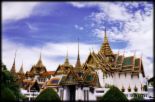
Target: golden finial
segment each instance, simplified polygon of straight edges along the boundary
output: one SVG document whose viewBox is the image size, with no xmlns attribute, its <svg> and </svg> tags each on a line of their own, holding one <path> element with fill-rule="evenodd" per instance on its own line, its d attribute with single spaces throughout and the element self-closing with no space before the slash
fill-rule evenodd
<svg viewBox="0 0 155 102">
<path fill-rule="evenodd" d="M 41 60 L 41 51 L 40 54 L 39 60 Z"/>
<path fill-rule="evenodd" d="M 118 56 L 119 54 L 119 49 L 118 51 Z"/>
<path fill-rule="evenodd" d="M 67 52 L 64 64 L 67 65 L 69 65 L 68 53 L 68 49 L 67 48 Z"/>
<path fill-rule="evenodd" d="M 90 53 L 91 53 L 91 49 L 89 48 Z"/>
<path fill-rule="evenodd" d="M 24 73 L 23 68 L 23 61 L 22 59 L 22 64 L 20 69 L 19 72 L 20 73 Z"/>
<path fill-rule="evenodd" d="M 104 39 L 104 43 L 108 43 L 108 40 L 106 32 L 106 28 L 105 27 L 105 32 Z"/>
<path fill-rule="evenodd" d="M 16 57 L 17 49 L 15 50 L 15 54 L 14 61 L 12 67 L 10 71 L 12 72 L 10 73 L 16 73 L 15 62 Z"/>
<path fill-rule="evenodd" d="M 80 57 L 79 52 L 79 37 L 78 40 L 78 55 L 76 65 L 75 67 L 77 68 L 81 67 Z"/>
<path fill-rule="evenodd" d="M 134 58 L 136 55 L 136 50 L 134 50 Z"/>
<path fill-rule="evenodd" d="M 125 50 L 124 48 L 123 55 L 124 57 L 125 55 Z"/>
</svg>

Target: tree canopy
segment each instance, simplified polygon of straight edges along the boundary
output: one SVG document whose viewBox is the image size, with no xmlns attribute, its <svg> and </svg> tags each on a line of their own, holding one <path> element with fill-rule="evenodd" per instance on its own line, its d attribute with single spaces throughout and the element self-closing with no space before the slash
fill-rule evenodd
<svg viewBox="0 0 155 102">
<path fill-rule="evenodd" d="M 128 101 L 128 100 L 124 93 L 120 91 L 117 87 L 113 86 L 110 86 L 110 88 L 101 99 L 100 101 L 108 101 L 106 102 L 110 101 L 114 101 L 114 102 L 118 101 L 122 102 L 120 101 Z"/>
<path fill-rule="evenodd" d="M 9 88 L 5 87 L 2 89 L 1 90 L 1 100 L 3 101 L 7 101 L 5 100 L 10 101 L 8 100 L 12 101 L 15 101 L 16 99 L 15 94 L 14 96 L 13 90 L 12 92 Z"/>
<path fill-rule="evenodd" d="M 17 82 L 16 83 L 16 79 L 14 75 L 13 75 L 9 72 L 4 64 L 2 64 L 1 69 L 1 73 L 0 71 L 1 75 L 1 94 L 3 97 L 3 101 L 8 100 L 8 97 L 13 97 L 9 99 L 12 100 L 10 99 L 15 100 L 13 99 L 17 100 L 24 98 L 23 97 L 23 96 L 20 92 L 20 88 Z M 14 96 L 11 96 L 12 95 Z"/>
<path fill-rule="evenodd" d="M 44 90 L 37 96 L 35 101 L 60 101 L 60 99 L 56 92 L 51 88 L 48 88 Z"/>
</svg>

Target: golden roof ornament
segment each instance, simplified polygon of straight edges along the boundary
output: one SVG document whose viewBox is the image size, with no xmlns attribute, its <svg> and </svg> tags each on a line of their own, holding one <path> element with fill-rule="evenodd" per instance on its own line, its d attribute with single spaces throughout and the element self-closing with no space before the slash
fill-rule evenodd
<svg viewBox="0 0 155 102">
<path fill-rule="evenodd" d="M 41 54 L 40 52 L 40 56 L 38 61 L 36 65 L 36 67 L 44 67 L 43 62 L 42 64 L 42 59 Z"/>
<path fill-rule="evenodd" d="M 110 47 L 106 33 L 106 27 L 105 30 L 104 41 L 101 47 L 99 52 L 105 55 L 106 56 L 113 55 L 113 53 Z"/>
<path fill-rule="evenodd" d="M 23 68 L 23 60 L 22 62 L 21 69 L 20 67 L 19 73 L 23 74 L 24 73 Z"/>
<path fill-rule="evenodd" d="M 77 68 L 81 68 L 81 65 L 79 52 L 79 38 L 78 41 L 78 52 L 77 61 L 75 67 Z"/>
<path fill-rule="evenodd" d="M 14 74 L 16 73 L 15 63 L 16 55 L 17 50 L 16 49 L 15 54 L 14 61 L 11 69 L 10 72 Z"/>
<path fill-rule="evenodd" d="M 68 54 L 68 49 L 67 52 L 65 60 L 64 65 L 67 65 L 68 67 L 69 63 Z"/>
</svg>

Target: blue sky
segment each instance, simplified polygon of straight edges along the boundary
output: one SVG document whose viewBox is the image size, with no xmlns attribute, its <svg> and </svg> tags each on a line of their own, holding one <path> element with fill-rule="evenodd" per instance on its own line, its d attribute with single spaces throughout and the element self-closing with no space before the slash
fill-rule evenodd
<svg viewBox="0 0 155 102">
<path fill-rule="evenodd" d="M 143 55 L 143 57 L 147 64 L 150 64 L 150 73 L 153 67 L 152 65 L 153 53 L 154 52 L 146 50 L 149 48 L 153 49 L 152 45 L 149 45 L 153 42 L 149 39 L 152 39 L 153 32 L 152 15 L 153 7 L 152 3 L 148 2 L 90 2 L 25 2 L 3 2 L 2 5 L 2 36 L 3 40 L 2 44 L 4 53 L 3 58 L 4 63 L 9 62 L 7 66 L 10 68 L 12 64 L 13 59 L 15 50 L 18 49 L 17 57 L 17 70 L 20 66 L 21 60 L 24 60 L 25 64 L 26 70 L 29 70 L 32 65 L 37 62 L 39 53 L 42 52 L 43 58 L 48 70 L 54 70 L 58 65 L 63 63 L 66 52 L 68 48 L 71 63 L 75 65 L 77 54 L 77 39 L 80 38 L 80 45 L 81 59 L 83 64 L 89 54 L 89 50 L 93 48 L 97 53 L 103 41 L 104 32 L 105 26 L 107 30 L 107 35 L 109 39 L 110 45 L 114 52 L 120 51 L 121 52 L 126 51 L 127 55 L 132 55 L 136 49 L 137 56 Z M 147 42 L 144 48 L 142 43 L 144 39 Z M 28 60 L 32 58 L 34 60 Z"/>
</svg>

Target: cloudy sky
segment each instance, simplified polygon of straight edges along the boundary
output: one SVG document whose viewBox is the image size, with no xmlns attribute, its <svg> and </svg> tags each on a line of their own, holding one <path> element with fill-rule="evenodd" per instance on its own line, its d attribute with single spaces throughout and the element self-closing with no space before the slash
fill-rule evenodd
<svg viewBox="0 0 155 102">
<path fill-rule="evenodd" d="M 150 2 L 3 2 L 2 5 L 2 60 L 4 64 L 6 64 L 9 70 L 12 66 L 16 50 L 17 50 L 16 59 L 16 69 L 18 72 L 23 60 L 24 67 L 24 71 L 30 70 L 31 66 L 37 63 L 41 51 L 44 65 L 46 66 L 47 70 L 55 70 L 59 64 L 62 64 L 68 49 L 69 59 L 71 64 L 75 65 L 77 56 L 77 39 L 80 38 L 80 55 L 82 63 L 84 63 L 89 53 L 92 49 L 97 53 L 103 41 L 104 33 L 105 26 L 107 30 L 107 35 L 109 39 L 110 45 L 114 53 L 120 52 L 121 53 L 125 52 L 125 56 L 134 55 L 134 53 L 136 57 L 142 57 L 145 72 L 146 76 L 152 77 L 153 73 L 153 4 Z"/>
</svg>

